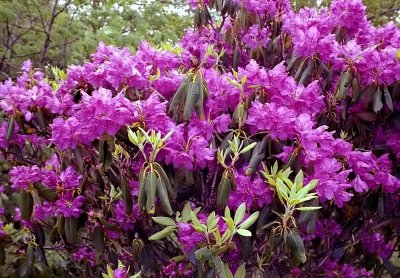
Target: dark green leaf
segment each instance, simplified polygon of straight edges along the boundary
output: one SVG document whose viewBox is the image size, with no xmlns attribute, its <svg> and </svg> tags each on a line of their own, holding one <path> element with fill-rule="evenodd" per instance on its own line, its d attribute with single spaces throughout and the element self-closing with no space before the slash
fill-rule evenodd
<svg viewBox="0 0 400 278">
<path fill-rule="evenodd" d="M 157 195 L 159 198 L 161 203 L 161 207 L 163 211 L 169 215 L 172 215 L 173 213 L 170 203 L 166 186 L 163 180 L 164 179 L 159 178 L 157 181 Z"/>
<path fill-rule="evenodd" d="M 261 161 L 265 159 L 265 153 L 268 141 L 268 137 L 266 136 L 265 136 L 262 141 L 257 143 L 252 152 L 252 155 L 247 169 L 246 170 L 246 175 L 250 175 L 254 173 L 257 169 Z"/>
<path fill-rule="evenodd" d="M 373 97 L 373 111 L 376 113 L 380 111 L 383 107 L 382 98 L 382 92 L 379 87 L 378 88 Z"/>
<path fill-rule="evenodd" d="M 392 98 L 387 87 L 385 85 L 384 90 L 384 96 L 385 102 L 389 109 L 390 109 L 393 113 L 394 109 Z"/>
<path fill-rule="evenodd" d="M 77 239 L 77 230 L 78 222 L 76 218 L 70 217 L 69 218 L 65 218 L 65 225 L 64 230 L 67 242 L 70 244 L 72 244 L 76 243 Z"/>
<path fill-rule="evenodd" d="M 201 89 L 201 84 L 200 86 L 198 81 L 194 81 L 190 83 L 188 87 L 188 91 L 183 114 L 183 119 L 186 121 L 190 119 L 192 115 L 194 108 L 200 97 Z"/>
<path fill-rule="evenodd" d="M 156 172 L 152 171 L 148 173 L 147 172 L 145 186 L 147 200 L 146 205 L 146 209 L 147 213 L 152 214 L 154 214 L 155 210 L 155 200 L 157 189 L 157 177 Z"/>
<path fill-rule="evenodd" d="M 217 198 L 217 206 L 221 208 L 225 207 L 227 203 L 232 187 L 232 182 L 231 178 L 227 172 L 228 171 L 225 171 L 220 182 L 218 187 Z"/>
<path fill-rule="evenodd" d="M 209 249 L 207 248 L 209 247 L 205 247 L 198 249 L 195 253 L 195 255 L 196 259 L 201 260 L 205 260 L 209 259 L 213 256 L 214 252 L 213 250 Z"/>
<path fill-rule="evenodd" d="M 125 203 L 125 211 L 127 215 L 131 215 L 132 211 L 133 202 L 129 184 L 128 180 L 122 176 L 121 177 L 121 185 L 123 194 L 123 198 Z"/>
<path fill-rule="evenodd" d="M 57 191 L 48 187 L 41 183 L 37 183 L 36 185 L 35 183 L 35 188 L 37 189 L 38 195 L 48 201 L 53 202 L 57 197 Z"/>
<path fill-rule="evenodd" d="M 292 253 L 300 262 L 305 263 L 306 259 L 306 255 L 305 250 L 304 243 L 302 239 L 295 230 L 290 230 L 286 237 L 286 240 L 288 248 L 290 249 Z"/>
<path fill-rule="evenodd" d="M 11 116 L 9 119 L 7 129 L 6 140 L 9 141 L 13 135 L 14 133 L 15 125 L 15 121 L 14 116 Z"/>
<path fill-rule="evenodd" d="M 95 248 L 96 258 L 96 263 L 99 264 L 101 263 L 100 258 L 103 254 L 105 249 L 104 232 L 102 228 L 100 226 L 96 226 L 93 231 L 92 234 L 92 238 L 93 244 Z"/>
<path fill-rule="evenodd" d="M 25 190 L 21 190 L 20 193 L 20 208 L 21 218 L 24 220 L 28 220 L 31 218 L 33 211 L 33 198 L 31 193 Z"/>
<path fill-rule="evenodd" d="M 106 135 L 100 140 L 99 145 L 99 160 L 102 165 L 103 172 L 107 170 L 111 167 L 113 158 L 112 153 L 113 153 L 115 149 L 115 145 L 114 138 L 110 136 Z"/>
<path fill-rule="evenodd" d="M 351 72 L 347 71 L 342 73 L 340 79 L 339 84 L 336 95 L 337 95 L 337 98 L 341 100 L 345 98 L 347 96 L 350 85 L 351 83 L 352 85 L 352 76 Z"/>
<path fill-rule="evenodd" d="M 26 252 L 26 263 L 28 271 L 29 272 L 31 272 L 33 270 L 33 266 L 35 262 L 34 247 L 32 245 L 28 245 Z"/>
</svg>

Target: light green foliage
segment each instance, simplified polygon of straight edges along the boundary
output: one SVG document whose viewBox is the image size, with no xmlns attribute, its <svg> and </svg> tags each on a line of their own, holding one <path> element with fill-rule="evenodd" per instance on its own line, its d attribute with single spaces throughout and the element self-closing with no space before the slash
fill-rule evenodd
<svg viewBox="0 0 400 278">
<path fill-rule="evenodd" d="M 273 236 L 278 235 L 282 236 L 287 247 L 296 259 L 303 263 L 306 261 L 305 247 L 302 239 L 297 232 L 297 228 L 295 219 L 293 215 L 295 211 L 310 212 L 322 208 L 317 206 L 304 206 L 305 203 L 318 198 L 316 192 L 311 192 L 318 185 L 318 180 L 312 180 L 306 185 L 304 185 L 304 175 L 302 169 L 298 172 L 293 181 L 289 177 L 292 172 L 290 167 L 279 171 L 277 161 L 269 170 L 263 162 L 263 169 L 262 174 L 272 188 L 271 189 L 275 190 L 281 203 L 285 209 L 284 213 L 275 212 L 279 217 L 281 221 L 274 221 L 267 224 L 264 228 L 275 226 L 272 232 Z"/>
<path fill-rule="evenodd" d="M 188 202 L 181 213 L 177 213 L 175 220 L 168 217 L 153 217 L 153 220 L 161 226 L 166 226 L 164 229 L 151 236 L 148 240 L 158 240 L 169 237 L 175 241 L 176 237 L 174 233 L 177 229 L 176 222 L 181 222 L 190 223 L 197 233 L 202 234 L 205 239 L 206 243 L 195 252 L 195 256 L 202 264 L 206 264 L 215 268 L 216 272 L 220 274 L 220 277 L 239 278 L 245 277 L 245 264 L 242 264 L 234 275 L 230 272 L 228 265 L 222 262 L 220 255 L 230 250 L 236 248 L 233 238 L 237 235 L 251 238 L 252 234 L 248 229 L 255 223 L 259 216 L 259 212 L 254 213 L 244 220 L 246 209 L 245 203 L 242 203 L 237 209 L 233 217 L 227 206 L 224 211 L 224 216 L 217 216 L 215 212 L 209 214 L 205 223 L 203 223 L 198 219 L 197 215 L 200 209 L 191 210 L 191 204 Z M 221 225 L 219 225 L 221 218 L 225 223 L 227 228 L 223 233 L 220 229 Z"/>
</svg>

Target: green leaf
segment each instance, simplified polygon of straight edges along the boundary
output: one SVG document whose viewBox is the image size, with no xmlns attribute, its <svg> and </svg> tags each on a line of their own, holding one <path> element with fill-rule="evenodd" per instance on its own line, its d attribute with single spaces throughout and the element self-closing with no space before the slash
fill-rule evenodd
<svg viewBox="0 0 400 278">
<path fill-rule="evenodd" d="M 254 224 L 257 219 L 259 215 L 259 212 L 256 212 L 252 214 L 244 221 L 239 226 L 239 228 L 243 229 L 247 229 L 248 228 L 252 225 Z"/>
<path fill-rule="evenodd" d="M 120 182 L 122 189 L 123 198 L 125 203 L 125 211 L 127 215 L 131 215 L 132 214 L 133 202 L 129 184 L 127 179 L 125 178 L 121 175 Z"/>
<path fill-rule="evenodd" d="M 159 178 L 157 181 L 157 195 L 159 198 L 161 203 L 161 207 L 163 211 L 169 215 L 173 215 L 173 211 L 170 203 L 166 186 L 162 178 Z"/>
<path fill-rule="evenodd" d="M 184 222 L 188 222 L 191 218 L 191 203 L 189 202 L 187 202 L 184 207 L 182 211 L 181 218 L 182 221 Z"/>
<path fill-rule="evenodd" d="M 201 86 L 203 86 L 198 83 L 200 82 L 191 82 L 188 87 L 188 93 L 185 104 L 184 109 L 183 115 L 183 119 L 186 121 L 190 119 L 192 115 L 194 108 L 200 97 L 201 92 Z"/>
<path fill-rule="evenodd" d="M 152 217 L 153 221 L 154 221 L 159 224 L 161 225 L 168 226 L 176 226 L 176 225 L 175 221 L 168 217 L 164 217 L 158 216 L 160 217 Z"/>
<path fill-rule="evenodd" d="M 92 238 L 93 244 L 95 248 L 96 258 L 96 263 L 100 264 L 100 257 L 104 252 L 105 248 L 104 233 L 103 229 L 99 226 L 96 226 L 94 230 L 93 229 Z"/>
<path fill-rule="evenodd" d="M 302 170 L 300 170 L 296 176 L 294 181 L 294 184 L 298 185 L 297 186 L 297 191 L 301 189 L 303 185 L 304 175 Z"/>
<path fill-rule="evenodd" d="M 76 218 L 71 217 L 69 218 L 65 218 L 65 222 L 64 231 L 67 241 L 69 244 L 73 244 L 76 243 L 77 239 L 77 234 L 78 222 Z"/>
<path fill-rule="evenodd" d="M 232 182 L 229 176 L 228 175 L 227 171 L 225 171 L 220 182 L 218 186 L 217 197 L 217 206 L 221 208 L 226 206 L 229 196 L 230 193 L 232 189 Z"/>
<path fill-rule="evenodd" d="M 347 96 L 350 85 L 351 83 L 352 85 L 352 76 L 351 72 L 347 71 L 345 73 L 344 71 L 341 75 L 339 86 L 337 90 L 337 95 L 338 99 L 342 100 L 343 99 Z"/>
<path fill-rule="evenodd" d="M 21 218 L 24 220 L 28 220 L 31 218 L 33 211 L 33 198 L 31 193 L 25 190 L 21 190 L 20 193 L 20 210 Z"/>
<path fill-rule="evenodd" d="M 394 109 L 392 98 L 386 85 L 384 88 L 384 96 L 385 102 L 389 109 L 390 109 L 393 113 Z"/>
<path fill-rule="evenodd" d="M 152 171 L 148 173 L 146 177 L 145 188 L 147 199 L 146 205 L 146 209 L 147 213 L 152 214 L 156 213 L 155 212 L 155 200 L 157 188 L 157 177 L 156 173 Z"/>
<path fill-rule="evenodd" d="M 246 204 L 245 202 L 241 204 L 236 211 L 234 218 L 234 223 L 237 225 L 241 222 L 245 214 L 246 208 Z"/>
<path fill-rule="evenodd" d="M 304 243 L 302 239 L 295 230 L 290 230 L 286 237 L 287 245 L 288 247 L 296 258 L 303 263 L 307 262 L 306 261 L 306 255 L 305 250 Z"/>
<path fill-rule="evenodd" d="M 300 199 L 304 198 L 307 194 L 317 186 L 319 181 L 317 179 L 313 179 L 304 187 L 299 191 L 298 190 L 296 198 Z"/>
<path fill-rule="evenodd" d="M 7 129 L 6 140 L 9 141 L 13 135 L 14 134 L 15 124 L 15 120 L 14 116 L 11 116 L 8 122 Z"/>
<path fill-rule="evenodd" d="M 378 86 L 377 90 L 374 95 L 373 100 L 373 111 L 376 113 L 380 111 L 383 107 L 382 98 L 382 92 Z"/>
<path fill-rule="evenodd" d="M 245 263 L 242 263 L 237 270 L 234 276 L 234 278 L 246 278 L 246 274 Z"/>
<path fill-rule="evenodd" d="M 201 224 L 196 215 L 192 210 L 190 213 L 191 220 L 195 227 L 201 230 L 204 230 Z"/>
<path fill-rule="evenodd" d="M 254 148 L 256 146 L 257 142 L 254 142 L 250 144 L 241 150 L 240 153 L 241 154 L 248 152 Z"/>
<path fill-rule="evenodd" d="M 139 175 L 139 187 L 138 202 L 140 206 L 140 207 L 145 208 L 146 206 L 147 201 L 146 184 L 146 172 L 145 174 L 146 169 L 145 164 L 144 164 L 141 169 Z"/>
<path fill-rule="evenodd" d="M 196 251 L 195 250 L 195 255 L 196 259 L 200 260 L 207 259 L 211 258 L 214 253 L 214 251 L 210 249 L 207 248 L 209 247 L 205 247 L 201 248 Z"/>
<path fill-rule="evenodd" d="M 242 228 L 239 228 L 237 231 L 237 233 L 243 236 L 247 237 L 251 237 L 252 233 L 249 231 Z"/>
<path fill-rule="evenodd" d="M 300 208 L 296 208 L 296 210 L 303 211 L 311 211 L 320 209 L 323 207 L 298 207 Z"/>
<path fill-rule="evenodd" d="M 38 193 L 38 195 L 48 201 L 52 202 L 57 198 L 57 194 L 58 195 L 56 190 L 51 189 L 48 187 L 40 183 L 35 184 L 35 186 Z"/>
<path fill-rule="evenodd" d="M 172 234 L 176 229 L 176 227 L 174 226 L 167 226 L 167 227 L 151 236 L 149 239 L 150 240 L 159 240 L 164 238 Z"/>
</svg>

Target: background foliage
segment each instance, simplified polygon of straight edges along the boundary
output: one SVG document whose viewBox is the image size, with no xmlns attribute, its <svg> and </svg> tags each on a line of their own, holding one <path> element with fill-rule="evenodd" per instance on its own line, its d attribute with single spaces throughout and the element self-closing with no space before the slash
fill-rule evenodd
<svg viewBox="0 0 400 278">
<path fill-rule="evenodd" d="M 133 0 L 68 0 L 64 1 L 54 0 L 0 0 L 0 80 L 15 76 L 20 64 L 29 57 L 37 67 L 43 67 L 48 64 L 64 68 L 68 65 L 79 63 L 88 58 L 100 41 L 110 44 L 136 49 L 140 41 L 144 39 L 155 45 L 165 41 L 176 42 L 192 24 L 191 12 L 184 0 L 163 0 L 159 1 Z M 363 0 L 368 8 L 368 18 L 376 25 L 397 19 L 399 15 L 400 0 Z M 292 0 L 293 6 L 297 10 L 306 6 L 328 6 L 331 0 Z"/>
</svg>

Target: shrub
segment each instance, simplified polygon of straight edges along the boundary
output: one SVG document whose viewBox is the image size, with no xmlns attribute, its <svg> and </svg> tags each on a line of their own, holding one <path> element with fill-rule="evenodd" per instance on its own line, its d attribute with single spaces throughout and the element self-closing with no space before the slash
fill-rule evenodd
<svg viewBox="0 0 400 278">
<path fill-rule="evenodd" d="M 361 0 L 334 0 L 328 9 L 303 8 L 297 13 L 292 11 L 289 1 L 190 0 L 195 16 L 195 29 L 188 32 L 178 45 L 162 45 L 158 50 L 143 42 L 136 53 L 100 43 L 91 60 L 81 65 L 70 66 L 65 72 L 54 67 L 49 75 L 33 68 L 29 61 L 23 63 L 19 79 L 0 84 L 0 105 L 2 110 L 0 143 L 2 159 L 0 258 L 5 274 L 37 277 L 45 275 L 123 277 L 134 274 L 149 277 L 318 277 L 362 277 L 398 274 L 399 197 L 400 125 L 399 55 L 400 32 L 394 23 L 375 28 L 367 20 Z"/>
</svg>

